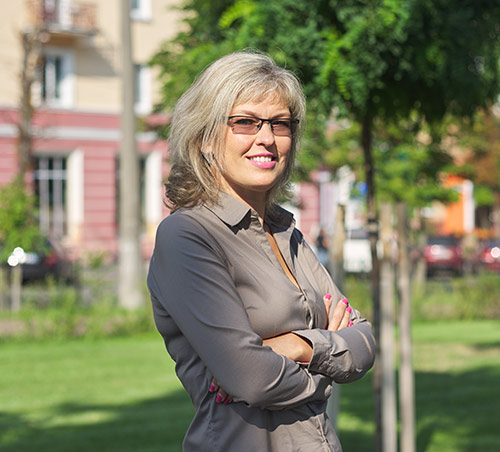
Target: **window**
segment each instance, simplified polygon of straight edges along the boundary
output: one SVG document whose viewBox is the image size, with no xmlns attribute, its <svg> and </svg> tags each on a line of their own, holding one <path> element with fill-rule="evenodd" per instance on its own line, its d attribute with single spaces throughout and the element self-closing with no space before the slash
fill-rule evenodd
<svg viewBox="0 0 500 452">
<path fill-rule="evenodd" d="M 137 114 L 142 115 L 149 114 L 151 111 L 151 78 L 150 67 L 146 65 L 136 64 L 134 66 L 134 83 L 135 105 L 135 110 Z"/>
<path fill-rule="evenodd" d="M 35 159 L 34 182 L 35 193 L 39 199 L 40 219 L 40 227 L 43 233 L 50 236 L 59 238 L 66 234 L 67 230 L 65 209 L 66 203 L 66 195 L 67 175 L 66 168 L 67 160 L 66 156 L 40 156 Z"/>
<path fill-rule="evenodd" d="M 48 51 L 41 57 L 40 72 L 39 76 L 40 80 L 40 99 L 41 103 L 51 106 L 70 107 L 73 103 L 73 89 L 72 70 L 73 64 L 72 55 L 67 52 Z"/>
<path fill-rule="evenodd" d="M 44 21 L 48 23 L 61 25 L 62 26 L 69 26 L 71 21 L 70 12 L 70 4 L 69 0 L 43 0 L 43 7 Z"/>
<path fill-rule="evenodd" d="M 151 5 L 151 0 L 130 0 L 131 10 L 130 8 L 131 18 L 135 20 L 151 20 L 152 16 Z"/>
</svg>

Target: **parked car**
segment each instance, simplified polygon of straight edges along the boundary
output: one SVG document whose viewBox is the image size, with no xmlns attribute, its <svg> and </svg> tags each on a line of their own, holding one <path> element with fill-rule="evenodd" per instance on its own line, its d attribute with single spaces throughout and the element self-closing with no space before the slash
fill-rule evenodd
<svg viewBox="0 0 500 452">
<path fill-rule="evenodd" d="M 76 279 L 75 266 L 61 246 L 56 242 L 49 239 L 45 239 L 43 245 L 33 250 L 24 250 L 21 248 L 17 248 L 10 257 L 8 263 L 9 266 L 22 265 L 22 277 L 24 282 L 47 279 L 50 275 L 57 280 L 73 283 Z"/>
<path fill-rule="evenodd" d="M 463 271 L 464 261 L 460 239 L 458 237 L 450 235 L 436 235 L 428 237 L 426 245 L 424 249 L 424 256 L 427 267 L 427 274 L 432 275 L 438 273 L 451 273 L 457 275 L 461 275 Z"/>
<path fill-rule="evenodd" d="M 370 244 L 367 231 L 361 230 L 353 230 L 347 232 L 347 237 L 343 245 L 344 271 L 348 273 L 369 273 L 372 269 L 372 264 Z"/>
<path fill-rule="evenodd" d="M 481 251 L 479 260 L 482 268 L 493 271 L 500 271 L 500 240 L 493 240 L 486 242 Z"/>
</svg>

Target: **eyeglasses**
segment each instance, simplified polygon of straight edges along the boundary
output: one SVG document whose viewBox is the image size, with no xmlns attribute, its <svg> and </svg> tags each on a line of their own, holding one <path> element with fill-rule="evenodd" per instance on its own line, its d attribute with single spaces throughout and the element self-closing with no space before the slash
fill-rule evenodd
<svg viewBox="0 0 500 452">
<path fill-rule="evenodd" d="M 234 134 L 254 135 L 260 131 L 265 121 L 269 123 L 272 133 L 276 136 L 292 136 L 299 121 L 298 119 L 288 118 L 264 119 L 251 116 L 237 115 L 227 117 L 228 124 L 231 128 Z"/>
</svg>

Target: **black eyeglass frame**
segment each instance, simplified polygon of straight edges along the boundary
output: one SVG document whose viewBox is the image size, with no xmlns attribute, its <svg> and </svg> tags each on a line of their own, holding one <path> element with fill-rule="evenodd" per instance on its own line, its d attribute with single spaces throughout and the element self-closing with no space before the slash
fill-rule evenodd
<svg viewBox="0 0 500 452">
<path fill-rule="evenodd" d="M 226 120 L 229 121 L 234 118 L 242 118 L 255 119 L 260 121 L 260 124 L 257 125 L 257 129 L 255 133 L 250 135 L 254 135 L 258 133 L 262 128 L 262 127 L 265 122 L 269 123 L 272 133 L 275 134 L 274 131 L 273 122 L 287 121 L 290 122 L 290 136 L 294 136 L 295 128 L 299 123 L 299 119 L 284 117 L 286 118 L 280 118 L 268 119 L 245 115 L 233 115 L 227 117 Z M 233 131 L 233 126 L 229 125 L 232 129 Z M 288 136 L 287 134 L 282 136 Z"/>
</svg>

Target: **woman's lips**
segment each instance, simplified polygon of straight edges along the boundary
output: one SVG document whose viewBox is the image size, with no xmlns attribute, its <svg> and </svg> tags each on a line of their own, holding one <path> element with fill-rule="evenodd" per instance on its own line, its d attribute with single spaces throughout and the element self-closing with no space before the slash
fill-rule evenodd
<svg viewBox="0 0 500 452">
<path fill-rule="evenodd" d="M 277 162 L 274 156 L 272 155 L 260 155 L 256 156 L 253 156 L 248 158 L 252 165 L 253 165 L 259 168 L 265 169 L 269 169 L 274 168 Z"/>
</svg>

